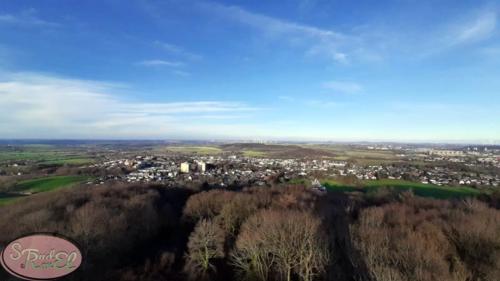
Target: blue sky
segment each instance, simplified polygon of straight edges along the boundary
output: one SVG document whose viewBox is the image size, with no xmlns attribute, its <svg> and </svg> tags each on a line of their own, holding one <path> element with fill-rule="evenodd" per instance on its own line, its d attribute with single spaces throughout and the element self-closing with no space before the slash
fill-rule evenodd
<svg viewBox="0 0 500 281">
<path fill-rule="evenodd" d="M 281 1 L 199 1 L 195 0 L 169 1 L 37 1 L 15 0 L 0 3 L 0 138 L 171 139 L 246 139 L 344 141 L 393 141 L 500 142 L 500 4 L 490 1 L 414 1 L 410 0 L 376 1 L 297 0 Z"/>
</svg>

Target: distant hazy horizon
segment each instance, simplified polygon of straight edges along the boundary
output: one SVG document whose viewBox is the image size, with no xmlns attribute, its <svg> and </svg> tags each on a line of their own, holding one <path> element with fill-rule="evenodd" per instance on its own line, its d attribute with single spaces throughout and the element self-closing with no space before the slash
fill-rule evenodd
<svg viewBox="0 0 500 281">
<path fill-rule="evenodd" d="M 498 21 L 500 5 L 494 1 L 340 1 L 303 0 L 279 1 L 97 1 L 4 1 L 0 11 L 0 139 L 151 139 L 300 141 L 450 143 L 499 144 L 500 140 L 500 32 Z"/>
<path fill-rule="evenodd" d="M 72 142 L 95 142 L 99 143 L 126 142 L 141 142 L 182 144 L 197 143 L 253 143 L 276 144 L 346 144 L 379 144 L 422 145 L 476 145 L 495 146 L 500 145 L 500 140 L 495 140 L 483 141 L 479 140 L 473 141 L 461 141 L 417 140 L 331 140 L 317 140 L 295 139 L 211 139 L 146 139 L 148 138 L 140 139 L 141 138 L 133 139 L 120 138 L 110 139 L 101 139 L 83 138 L 79 139 L 71 138 L 57 138 L 53 139 L 35 138 L 0 138 L 0 143 L 12 143 L 41 144 L 49 143 Z"/>
</svg>

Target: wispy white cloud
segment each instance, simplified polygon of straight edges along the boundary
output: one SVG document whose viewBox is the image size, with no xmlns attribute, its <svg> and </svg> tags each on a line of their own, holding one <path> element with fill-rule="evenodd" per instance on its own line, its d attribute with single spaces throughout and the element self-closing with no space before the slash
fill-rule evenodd
<svg viewBox="0 0 500 281">
<path fill-rule="evenodd" d="M 119 93 L 124 86 L 120 84 L 64 78 L 48 75 L 33 73 L 3 73 L 0 84 L 0 137 L 31 137 L 110 138 L 161 138 L 177 136 L 186 136 L 192 128 L 200 129 L 200 135 L 209 135 L 213 129 L 209 125 L 220 125 L 214 122 L 204 127 L 199 123 L 203 120 L 228 120 L 233 117 L 241 118 L 243 113 L 251 114 L 261 109 L 240 102 L 212 101 L 166 102 L 143 102 L 125 98 Z M 230 135 L 230 132 L 214 132 L 217 133 Z"/>
<path fill-rule="evenodd" d="M 37 11 L 34 8 L 30 9 L 24 10 L 16 14 L 0 14 L 0 24 L 5 24 L 25 26 L 30 26 L 51 27 L 57 27 L 61 25 L 54 22 L 41 19 L 38 15 Z"/>
<path fill-rule="evenodd" d="M 464 44 L 471 43 L 479 41 L 490 38 L 494 33 L 496 28 L 497 18 L 496 13 L 487 11 L 480 14 L 473 19 L 466 22 L 454 28 L 452 36 L 455 37 L 451 44 Z"/>
<path fill-rule="evenodd" d="M 138 65 L 149 66 L 161 66 L 176 67 L 180 67 L 186 65 L 182 62 L 174 61 L 170 61 L 158 59 L 155 59 L 151 60 L 145 60 L 138 63 L 137 62 Z"/>
<path fill-rule="evenodd" d="M 360 84 L 352 82 L 346 81 L 330 81 L 323 83 L 322 88 L 334 91 L 338 93 L 351 94 L 360 93 L 363 89 L 363 88 Z"/>
<path fill-rule="evenodd" d="M 184 62 L 176 61 L 170 61 L 158 59 L 153 59 L 155 60 L 146 60 L 136 63 L 136 65 L 148 67 L 166 67 L 170 69 L 170 73 L 173 75 L 181 77 L 190 77 L 191 73 L 185 70 L 185 68 L 186 64 Z"/>
<path fill-rule="evenodd" d="M 483 9 L 478 11 L 474 11 L 460 17 L 462 18 L 450 20 L 446 23 L 436 27 L 436 32 L 429 32 L 423 35 L 419 42 L 416 42 L 415 46 L 409 46 L 412 51 L 416 48 L 419 49 L 417 58 L 424 58 L 436 55 L 461 47 L 477 47 L 482 48 L 481 44 L 494 36 L 497 31 L 497 13 Z"/>
<path fill-rule="evenodd" d="M 198 60 L 202 59 L 202 56 L 198 54 L 193 53 L 177 45 L 172 44 L 167 42 L 155 41 L 154 44 L 172 55 L 184 58 L 190 60 Z"/>
<path fill-rule="evenodd" d="M 350 29 L 341 32 L 328 28 L 314 26 L 274 17 L 250 11 L 238 6 L 233 6 L 210 2 L 202 2 L 199 6 L 208 11 L 212 15 L 248 26 L 262 33 L 264 39 L 268 38 L 288 42 L 292 48 L 302 48 L 306 56 L 324 58 L 342 64 L 348 65 L 354 62 L 382 62 L 387 58 L 398 58 L 402 56 L 406 58 L 410 53 L 412 57 L 422 58 L 437 54 L 454 47 L 475 44 L 492 38 L 497 33 L 497 13 L 492 10 L 482 9 L 466 13 L 459 18 L 444 18 L 442 22 L 436 23 L 434 30 L 421 32 L 409 36 L 404 32 L 392 27 L 384 27 L 378 24 L 371 24 L 364 26 L 355 26 Z"/>
<path fill-rule="evenodd" d="M 204 2 L 199 5 L 210 13 L 224 18 L 250 26 L 268 35 L 284 38 L 291 43 L 305 46 L 307 55 L 318 55 L 325 56 L 332 60 L 342 63 L 348 62 L 348 55 L 340 49 L 349 41 L 353 39 L 342 33 L 331 30 L 281 19 L 249 11 L 237 6 L 228 6 L 211 2 Z"/>
</svg>

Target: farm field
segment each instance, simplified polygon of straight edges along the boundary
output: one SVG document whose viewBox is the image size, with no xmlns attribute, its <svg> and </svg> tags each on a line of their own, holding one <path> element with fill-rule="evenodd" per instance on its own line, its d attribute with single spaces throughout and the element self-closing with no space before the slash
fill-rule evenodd
<svg viewBox="0 0 500 281">
<path fill-rule="evenodd" d="M 304 147 L 314 148 L 315 149 L 324 151 L 326 153 L 334 153 L 335 155 L 332 159 L 339 161 L 347 161 L 349 160 L 354 161 L 358 164 L 363 165 L 373 165 L 388 164 L 397 162 L 401 161 L 394 151 L 373 150 L 354 148 L 348 146 L 342 145 L 305 145 Z"/>
<path fill-rule="evenodd" d="M 221 148 L 209 146 L 170 146 L 165 149 L 169 151 L 180 153 L 188 153 L 207 154 L 217 154 L 222 152 Z"/>
<path fill-rule="evenodd" d="M 95 160 L 91 158 L 79 157 L 72 158 L 70 157 L 64 157 L 66 158 L 54 159 L 40 162 L 40 164 L 51 165 L 62 165 L 66 164 L 71 165 L 81 165 L 90 164 L 95 162 Z"/>
<path fill-rule="evenodd" d="M 21 198 L 30 196 L 27 194 L 33 194 L 52 191 L 73 186 L 75 184 L 84 182 L 92 178 L 86 176 L 54 176 L 50 177 L 47 177 L 23 181 L 19 183 L 15 186 L 7 193 L 0 193 L 0 206 L 8 204 L 13 202 Z"/>
<path fill-rule="evenodd" d="M 74 184 L 83 182 L 90 179 L 88 176 L 55 176 L 51 177 L 47 177 L 29 180 L 23 181 L 17 184 L 13 189 L 13 191 L 18 192 L 33 193 L 37 193 L 51 191 L 70 186 Z"/>
<path fill-rule="evenodd" d="M 241 153 L 245 156 L 250 157 L 259 157 L 282 158 L 302 158 L 306 157 L 325 158 L 330 158 L 336 155 L 328 151 L 304 146 L 288 144 L 273 144 L 251 143 L 235 143 L 231 144 L 226 144 L 218 146 L 226 152 L 234 153 L 236 154 Z"/>
<path fill-rule="evenodd" d="M 250 150 L 243 150 L 242 152 L 244 157 L 263 157 L 267 156 L 267 153 L 262 151 Z"/>
<path fill-rule="evenodd" d="M 440 199 L 455 198 L 459 198 L 479 195 L 481 191 L 470 187 L 460 186 L 456 187 L 432 185 L 433 184 L 425 184 L 412 182 L 401 180 L 392 180 L 389 179 L 385 180 L 371 180 L 363 181 L 360 187 L 350 185 L 346 185 L 332 180 L 324 181 L 323 183 L 325 187 L 330 190 L 346 192 L 358 191 L 365 192 L 372 192 L 382 187 L 393 188 L 399 190 L 412 190 L 416 195 L 424 197 L 430 197 Z"/>
<path fill-rule="evenodd" d="M 94 160 L 83 153 L 71 151 L 56 149 L 48 145 L 27 145 L 16 151 L 8 150 L 0 150 L 0 162 L 15 161 L 32 161 L 38 164 L 55 165 L 61 165 L 65 164 L 76 165 L 86 164 L 94 162 Z"/>
</svg>

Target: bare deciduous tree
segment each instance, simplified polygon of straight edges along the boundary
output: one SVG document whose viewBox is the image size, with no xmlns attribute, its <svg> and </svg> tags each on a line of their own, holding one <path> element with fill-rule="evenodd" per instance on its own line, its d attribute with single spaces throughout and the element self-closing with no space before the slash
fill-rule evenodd
<svg viewBox="0 0 500 281">
<path fill-rule="evenodd" d="M 206 278 L 210 272 L 215 272 L 216 269 L 213 263 L 215 259 L 224 257 L 224 233 L 218 225 L 209 220 L 202 219 L 196 226 L 189 239 L 188 246 L 188 251 L 185 271 L 193 278 Z"/>
<path fill-rule="evenodd" d="M 329 258 L 328 244 L 325 236 L 322 231 L 320 219 L 307 212 L 280 210 L 264 210 L 249 218 L 243 226 L 236 244 L 236 249 L 232 256 L 233 263 L 239 270 L 241 277 L 248 279 L 259 280 L 281 279 L 289 281 L 295 276 L 302 280 L 312 280 L 319 274 L 323 272 Z"/>
</svg>

